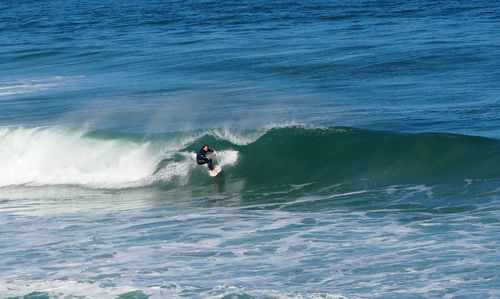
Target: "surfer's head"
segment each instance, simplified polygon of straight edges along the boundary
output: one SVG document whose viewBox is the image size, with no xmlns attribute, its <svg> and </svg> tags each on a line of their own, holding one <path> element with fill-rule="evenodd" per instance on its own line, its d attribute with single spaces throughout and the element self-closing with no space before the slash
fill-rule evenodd
<svg viewBox="0 0 500 299">
<path fill-rule="evenodd" d="M 206 144 L 204 144 L 202 148 L 204 151 L 208 151 L 208 145 Z"/>
</svg>

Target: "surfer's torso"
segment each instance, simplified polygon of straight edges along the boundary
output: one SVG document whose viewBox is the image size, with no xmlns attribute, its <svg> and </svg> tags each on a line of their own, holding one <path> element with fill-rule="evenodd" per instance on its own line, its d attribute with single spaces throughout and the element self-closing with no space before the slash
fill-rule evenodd
<svg viewBox="0 0 500 299">
<path fill-rule="evenodd" d="M 209 152 L 213 152 L 213 150 L 209 148 L 207 151 L 203 150 L 203 148 L 199 150 L 196 157 L 196 160 L 198 164 L 203 163 L 208 161 L 210 159 L 205 155 Z"/>
</svg>

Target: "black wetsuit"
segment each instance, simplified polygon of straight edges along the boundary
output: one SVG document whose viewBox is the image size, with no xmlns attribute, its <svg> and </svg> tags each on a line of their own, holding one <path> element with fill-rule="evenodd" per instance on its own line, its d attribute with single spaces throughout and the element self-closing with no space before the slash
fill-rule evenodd
<svg viewBox="0 0 500 299">
<path fill-rule="evenodd" d="M 209 152 L 214 152 L 212 151 L 214 150 L 209 148 L 206 152 L 203 148 L 199 150 L 197 154 L 196 159 L 198 165 L 202 165 L 208 163 L 208 168 L 211 170 L 215 169 L 212 163 L 212 159 L 210 159 L 205 155 Z"/>
</svg>

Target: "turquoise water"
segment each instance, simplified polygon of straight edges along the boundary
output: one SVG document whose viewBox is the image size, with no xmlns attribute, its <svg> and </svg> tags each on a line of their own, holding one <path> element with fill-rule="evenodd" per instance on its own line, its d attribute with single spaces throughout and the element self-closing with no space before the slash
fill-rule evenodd
<svg viewBox="0 0 500 299">
<path fill-rule="evenodd" d="M 500 156 L 499 86 L 500 36 L 497 28 L 500 8 L 496 1 L 444 2 L 329 1 L 325 2 L 203 1 L 84 1 L 0 1 L 0 257 L 0 298 L 366 298 L 436 297 L 499 298 Z M 223 172 L 215 178 L 208 177 L 206 168 L 195 165 L 195 154 L 204 142 L 216 149 Z"/>
</svg>

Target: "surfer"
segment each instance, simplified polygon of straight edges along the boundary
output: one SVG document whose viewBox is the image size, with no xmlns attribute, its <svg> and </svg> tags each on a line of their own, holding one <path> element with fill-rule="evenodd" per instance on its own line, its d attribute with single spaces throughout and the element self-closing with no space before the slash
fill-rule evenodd
<svg viewBox="0 0 500 299">
<path fill-rule="evenodd" d="M 209 167 L 210 171 L 214 171 L 214 166 L 213 166 L 211 157 L 207 157 L 207 153 L 210 152 L 212 152 L 212 156 L 215 155 L 214 150 L 209 148 L 207 144 L 204 144 L 202 148 L 198 151 L 196 158 L 197 163 L 198 165 L 202 165 L 208 163 L 208 169 Z"/>
</svg>

